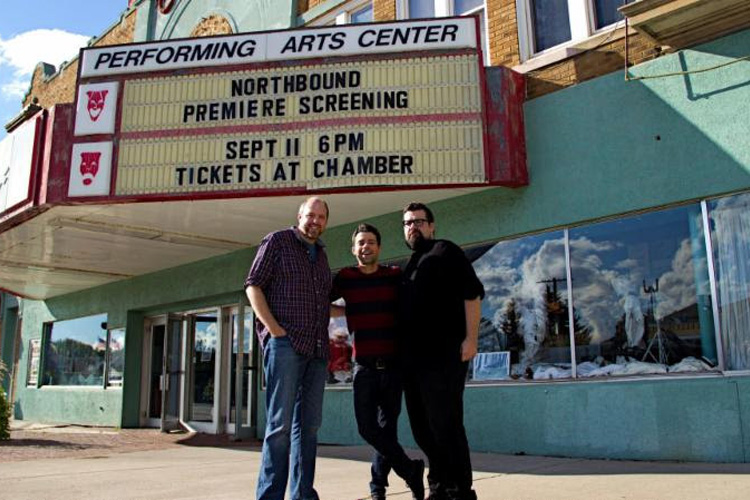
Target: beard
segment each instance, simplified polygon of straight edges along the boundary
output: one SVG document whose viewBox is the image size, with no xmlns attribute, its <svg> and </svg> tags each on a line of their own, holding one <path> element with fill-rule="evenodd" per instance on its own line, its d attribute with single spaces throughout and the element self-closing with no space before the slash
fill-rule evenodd
<svg viewBox="0 0 750 500">
<path fill-rule="evenodd" d="M 406 245 L 412 250 L 416 251 L 422 247 L 426 241 L 426 239 L 422 233 L 418 230 L 408 235 L 405 241 Z"/>
<path fill-rule="evenodd" d="M 299 229 L 303 236 L 309 239 L 314 241 L 318 239 L 321 235 L 323 233 L 323 229 L 318 225 L 306 224 L 307 225 L 302 225 Z"/>
</svg>

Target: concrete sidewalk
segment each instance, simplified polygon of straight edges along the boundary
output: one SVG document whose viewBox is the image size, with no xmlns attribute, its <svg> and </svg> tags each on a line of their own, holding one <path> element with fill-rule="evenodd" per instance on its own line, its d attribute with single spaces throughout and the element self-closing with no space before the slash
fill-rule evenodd
<svg viewBox="0 0 750 500">
<path fill-rule="evenodd" d="M 169 499 L 254 499 L 254 485 L 259 467 L 260 451 L 258 445 L 237 444 L 225 445 L 213 438 L 193 439 L 190 445 L 184 439 L 156 436 L 150 430 L 133 430 L 128 442 L 145 441 L 149 449 L 110 447 L 89 454 L 70 449 L 60 458 L 35 458 L 3 460 L 3 454 L 19 444 L 0 443 L 0 499 L 55 499 L 59 500 L 102 499 L 130 500 Z M 484 454 L 473 454 L 475 487 L 481 500 L 508 499 L 520 500 L 559 499 L 616 499 L 703 500 L 708 499 L 745 500 L 750 494 L 750 464 L 719 464 L 609 461 Z M 370 450 L 364 447 L 320 446 L 316 487 L 322 500 L 353 500 L 366 498 L 368 491 Z M 393 475 L 389 498 L 407 500 L 411 498 L 402 481 Z M 91 443 L 97 439 L 112 442 L 125 431 L 114 431 L 88 439 Z M 54 436 L 56 442 L 77 440 L 68 433 Z"/>
</svg>

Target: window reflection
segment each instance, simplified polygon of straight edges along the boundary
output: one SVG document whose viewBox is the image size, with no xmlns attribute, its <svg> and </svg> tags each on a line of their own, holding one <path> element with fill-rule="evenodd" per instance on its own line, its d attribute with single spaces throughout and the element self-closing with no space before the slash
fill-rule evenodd
<svg viewBox="0 0 750 500">
<path fill-rule="evenodd" d="M 588 329 L 587 338 L 576 338 L 576 358 L 579 376 L 593 376 L 705 371 L 716 364 L 716 356 L 707 265 L 700 207 L 696 205 L 642 215 L 570 230 L 570 249 L 574 299 L 576 314 Z"/>
<path fill-rule="evenodd" d="M 71 385 L 82 386 L 103 385 L 105 360 L 107 345 L 107 314 L 101 314 L 80 318 L 55 322 L 47 325 L 47 338 L 44 359 L 43 385 Z"/>
<path fill-rule="evenodd" d="M 218 328 L 217 315 L 213 313 L 206 313 L 195 317 L 194 327 L 193 348 L 194 354 L 191 361 L 193 384 L 191 412 L 191 421 L 204 422 L 211 422 L 214 403 L 216 357 L 218 337 Z"/>
<path fill-rule="evenodd" d="M 373 11 L 372 4 L 371 4 L 361 9 L 356 11 L 351 14 L 351 22 L 352 24 L 372 22 L 373 20 Z"/>
<path fill-rule="evenodd" d="M 622 14 L 618 11 L 618 8 L 633 1 L 634 0 L 595 0 L 595 9 L 596 29 L 600 29 L 611 24 L 621 21 L 623 18 Z"/>
<path fill-rule="evenodd" d="M 712 243 L 714 252 L 719 308 L 719 317 L 726 363 L 729 370 L 750 370 L 750 194 L 745 193 L 715 201 L 709 203 Z"/>
<path fill-rule="evenodd" d="M 568 305 L 565 261 L 564 236 L 562 232 L 553 232 L 498 243 L 490 246 L 466 251 L 472 261 L 478 276 L 485 286 L 486 296 L 482 303 L 482 314 L 479 337 L 479 354 L 470 371 L 469 379 L 486 380 L 548 378 L 562 378 L 571 376 L 570 345 L 567 309 Z M 576 332 L 585 337 L 587 330 L 585 326 L 577 325 Z M 489 362 L 495 371 L 484 373 L 484 366 Z M 507 352 L 507 362 L 495 353 Z"/>
<path fill-rule="evenodd" d="M 109 361 L 107 381 L 109 386 L 122 386 L 125 366 L 125 328 L 110 330 L 108 343 L 109 353 L 108 357 Z"/>
<path fill-rule="evenodd" d="M 568 4 L 567 0 L 531 0 L 531 8 L 534 31 L 535 51 L 540 52 L 554 46 L 558 45 L 571 39 L 571 30 L 569 21 Z"/>
<path fill-rule="evenodd" d="M 251 344 L 253 328 L 253 315 L 249 307 L 244 315 L 243 322 L 243 330 L 242 335 L 238 335 L 237 326 L 237 314 L 231 314 L 232 344 L 231 366 L 230 373 L 230 391 L 229 395 L 230 403 L 230 423 L 235 423 L 236 419 L 236 400 L 235 396 L 236 374 L 240 344 L 240 339 L 242 339 L 242 359 L 243 373 L 241 377 L 241 391 L 242 395 L 241 408 L 242 413 L 241 422 L 245 425 L 249 423 L 248 404 L 250 392 L 250 376 L 251 372 L 249 368 L 252 361 L 252 348 Z"/>
</svg>

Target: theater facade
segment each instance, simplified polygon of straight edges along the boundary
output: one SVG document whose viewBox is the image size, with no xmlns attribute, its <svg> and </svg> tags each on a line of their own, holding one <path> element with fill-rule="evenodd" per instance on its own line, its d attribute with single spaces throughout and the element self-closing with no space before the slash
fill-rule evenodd
<svg viewBox="0 0 750 500">
<path fill-rule="evenodd" d="M 731 24 L 718 13 L 664 9 L 680 2 L 631 2 L 605 23 L 606 2 L 590 2 L 598 20 L 585 34 L 560 32 L 536 21 L 544 13 L 527 1 L 445 2 L 358 1 L 286 2 L 271 15 L 260 2 L 132 1 L 117 23 L 54 75 L 36 74 L 26 104 L 0 143 L 0 161 L 8 167 L 0 195 L 0 286 L 3 290 L 0 355 L 13 372 L 5 385 L 18 420 L 123 427 L 151 427 L 261 437 L 265 418 L 260 354 L 242 284 L 261 238 L 270 231 L 294 224 L 298 204 L 312 194 L 326 198 L 332 214 L 324 239 L 333 269 L 352 264 L 350 232 L 359 221 L 375 224 L 383 233 L 382 259 L 399 265 L 409 256 L 401 235 L 400 208 L 411 200 L 427 202 L 435 211 L 438 235 L 461 244 L 485 286 L 478 355 L 470 368 L 465 399 L 466 431 L 474 451 L 626 459 L 745 462 L 750 452 L 750 147 L 748 143 L 750 15 L 739 1 Z M 331 321 L 331 354 L 320 441 L 341 444 L 361 443 L 352 414 L 350 340 L 344 321 Z M 57 85 L 70 96 L 49 102 L 44 92 Z M 399 429 L 405 443 L 415 446 L 404 415 Z M 705 27 L 691 33 L 688 17 Z"/>
</svg>

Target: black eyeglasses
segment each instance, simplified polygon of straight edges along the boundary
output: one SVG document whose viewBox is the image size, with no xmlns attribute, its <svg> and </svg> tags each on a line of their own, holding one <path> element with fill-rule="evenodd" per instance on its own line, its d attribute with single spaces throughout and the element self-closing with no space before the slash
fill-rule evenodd
<svg viewBox="0 0 750 500">
<path fill-rule="evenodd" d="M 418 219 L 404 220 L 402 223 L 404 227 L 409 227 L 413 226 L 420 227 L 424 225 L 424 224 L 428 222 L 426 219 L 422 218 L 416 218 Z"/>
</svg>

